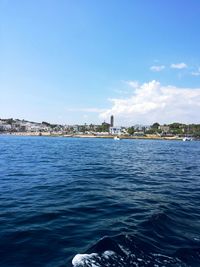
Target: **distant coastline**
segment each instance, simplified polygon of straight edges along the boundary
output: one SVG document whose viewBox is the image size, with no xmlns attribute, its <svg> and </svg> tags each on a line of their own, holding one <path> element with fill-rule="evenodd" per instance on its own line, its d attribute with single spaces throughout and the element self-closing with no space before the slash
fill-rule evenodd
<svg viewBox="0 0 200 267">
<path fill-rule="evenodd" d="M 40 132 L 41 133 L 27 132 L 16 132 L 14 133 L 0 133 L 0 135 L 11 136 L 15 136 L 40 137 L 54 137 L 73 138 L 96 138 L 113 139 L 114 137 L 114 135 L 99 135 L 81 134 L 72 134 L 74 135 L 68 134 L 53 134 L 45 132 L 44 133 Z M 154 140 L 172 140 L 170 141 L 178 140 L 182 140 L 182 137 L 175 136 L 169 137 L 164 137 L 156 135 L 135 136 L 133 136 L 121 135 L 120 138 L 121 139 L 131 139 L 135 140 L 139 139 Z"/>
<path fill-rule="evenodd" d="M 8 119 L 0 119 L 0 134 L 8 135 L 21 136 L 44 136 L 65 137 L 88 138 L 113 138 L 118 135 L 121 139 L 142 139 L 165 140 L 183 140 L 183 138 L 189 138 L 195 140 L 200 140 L 200 124 L 186 124 L 175 122 L 174 123 L 161 125 L 157 122 L 156 122 L 151 125 L 135 125 L 127 127 L 114 125 L 114 117 L 115 116 L 111 115 L 109 123 L 104 121 L 102 124 L 66 125 L 56 124 L 52 124 L 44 121 L 40 123 L 41 122 L 35 122 L 10 118 Z"/>
</svg>

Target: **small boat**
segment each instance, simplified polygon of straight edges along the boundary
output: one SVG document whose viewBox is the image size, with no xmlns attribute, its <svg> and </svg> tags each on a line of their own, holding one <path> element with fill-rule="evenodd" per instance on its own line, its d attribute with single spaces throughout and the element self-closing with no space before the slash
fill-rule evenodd
<svg viewBox="0 0 200 267">
<path fill-rule="evenodd" d="M 184 141 L 192 141 L 192 138 L 188 137 L 184 137 L 183 140 Z"/>
<path fill-rule="evenodd" d="M 116 137 L 115 135 L 114 140 L 122 140 L 117 136 Z"/>
</svg>

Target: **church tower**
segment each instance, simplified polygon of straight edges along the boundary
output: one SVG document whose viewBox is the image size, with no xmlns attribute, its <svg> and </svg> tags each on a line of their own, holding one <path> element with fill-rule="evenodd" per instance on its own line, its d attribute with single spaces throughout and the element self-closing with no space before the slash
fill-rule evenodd
<svg viewBox="0 0 200 267">
<path fill-rule="evenodd" d="M 114 117 L 115 116 L 111 115 L 110 120 L 110 127 L 113 127 L 114 125 Z"/>
</svg>

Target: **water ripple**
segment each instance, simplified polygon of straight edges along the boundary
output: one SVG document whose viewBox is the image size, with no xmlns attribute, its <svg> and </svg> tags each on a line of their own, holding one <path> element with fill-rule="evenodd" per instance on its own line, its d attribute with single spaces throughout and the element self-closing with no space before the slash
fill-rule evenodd
<svg viewBox="0 0 200 267">
<path fill-rule="evenodd" d="M 88 139 L 41 137 L 12 137 L 0 136 L 0 266 L 5 267 L 13 266 L 20 267 L 35 266 L 40 267 L 50 267 L 72 266 L 72 258 L 74 266 L 200 266 L 200 163 L 200 142 L 194 142 L 135 140 L 123 140 L 119 142 L 105 139 Z"/>
</svg>

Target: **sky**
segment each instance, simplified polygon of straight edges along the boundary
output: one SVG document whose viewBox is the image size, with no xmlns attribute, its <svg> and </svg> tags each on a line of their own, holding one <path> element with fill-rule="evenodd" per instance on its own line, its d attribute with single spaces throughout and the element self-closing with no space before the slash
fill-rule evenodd
<svg viewBox="0 0 200 267">
<path fill-rule="evenodd" d="M 101 123 L 105 120 L 109 122 L 110 114 L 114 115 L 116 125 L 130 126 L 136 124 L 168 123 L 172 122 L 195 123 L 200 123 L 200 55 L 199 51 L 200 43 L 200 0 L 185 1 L 179 0 L 160 1 L 156 0 L 96 0 L 16 0 L 0 0 L 0 118 L 15 118 L 65 124 Z"/>
</svg>

